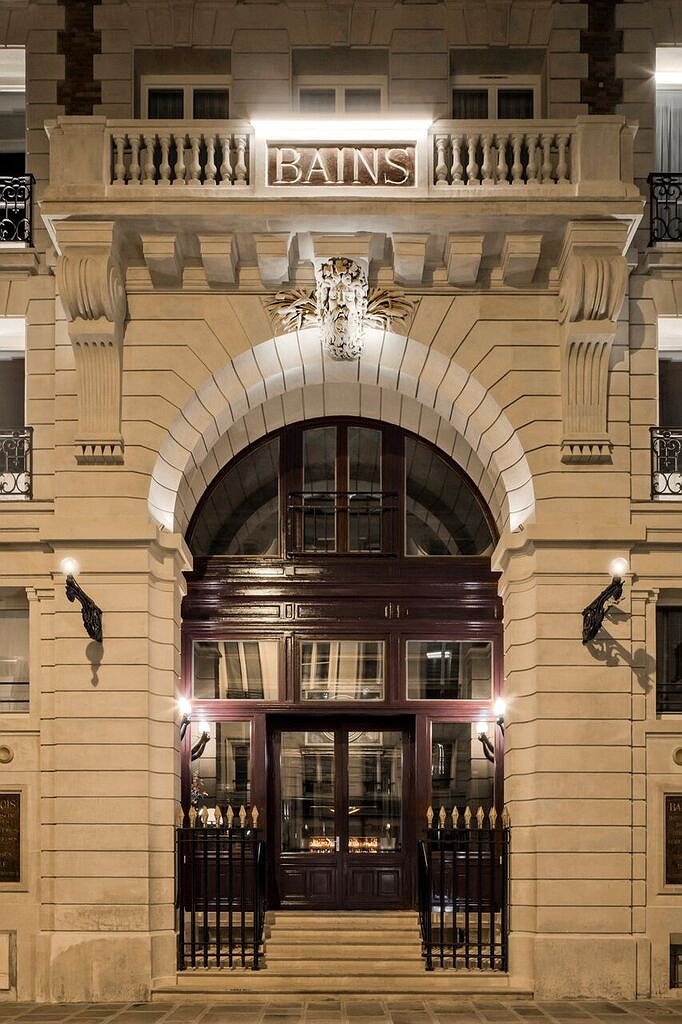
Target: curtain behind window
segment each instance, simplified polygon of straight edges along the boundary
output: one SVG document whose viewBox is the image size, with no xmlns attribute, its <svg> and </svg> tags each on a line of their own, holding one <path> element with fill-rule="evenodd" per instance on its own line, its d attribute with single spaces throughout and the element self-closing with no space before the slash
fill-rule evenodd
<svg viewBox="0 0 682 1024">
<path fill-rule="evenodd" d="M 488 119 L 488 95 L 487 90 L 463 89 L 453 89 L 453 118 L 459 120 L 473 120 Z"/>
<path fill-rule="evenodd" d="M 656 89 L 656 168 L 657 172 L 682 172 L 682 89 Z"/>
<path fill-rule="evenodd" d="M 159 119 L 175 119 L 182 120 L 184 115 L 184 89 L 148 89 L 148 118 L 152 120 Z"/>
<path fill-rule="evenodd" d="M 1 609 L 0 614 L 0 682 L 7 683 L 28 683 L 29 628 L 28 619 L 28 610 L 14 609 Z"/>
</svg>

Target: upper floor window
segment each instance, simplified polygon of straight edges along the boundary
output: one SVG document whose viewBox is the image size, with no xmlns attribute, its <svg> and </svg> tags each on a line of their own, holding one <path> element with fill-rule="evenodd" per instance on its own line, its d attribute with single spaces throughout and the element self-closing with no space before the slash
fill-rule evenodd
<svg viewBox="0 0 682 1024">
<path fill-rule="evenodd" d="M 229 555 L 276 556 L 323 555 L 489 556 L 496 541 L 484 505 L 469 479 L 429 444 L 389 425 L 347 420 L 293 426 L 254 446 L 215 479 L 198 509 L 188 531 L 189 545 L 196 556 Z"/>
<path fill-rule="evenodd" d="M 229 118 L 229 78 L 225 76 L 192 76 L 191 81 L 179 76 L 162 75 L 158 76 L 144 75 L 140 81 L 141 103 L 144 116 L 151 120 L 217 120 Z"/>
<path fill-rule="evenodd" d="M 534 118 L 539 110 L 539 79 L 533 76 L 525 78 L 513 76 L 473 75 L 455 75 L 453 81 L 453 100 L 452 115 L 454 119 L 465 120 L 497 119 L 501 120 L 520 119 L 526 120 Z"/>
<path fill-rule="evenodd" d="M 0 430 L 9 429 L 15 430 L 24 426 L 25 414 L 25 367 L 26 327 L 24 318 L 12 317 L 0 318 Z"/>
<path fill-rule="evenodd" d="M 295 98 L 297 107 L 301 113 L 314 114 L 323 114 L 346 113 L 356 115 L 380 112 L 386 108 L 386 80 L 379 76 L 371 76 L 366 78 L 352 77 L 340 82 L 338 78 L 326 78 L 322 76 L 302 76 L 295 81 Z"/>
<path fill-rule="evenodd" d="M 25 174 L 25 150 L 26 114 L 25 91 L 25 49 L 16 47 L 0 47 L 0 177 L 9 177 Z"/>
<path fill-rule="evenodd" d="M 0 713 L 29 711 L 29 607 L 25 592 L 17 590 L 0 589 Z"/>
<path fill-rule="evenodd" d="M 682 172 L 682 47 L 663 47 L 656 50 L 656 172 Z"/>
<path fill-rule="evenodd" d="M 657 713 L 682 713 L 682 606 L 657 607 L 656 620 L 656 707 Z"/>
</svg>

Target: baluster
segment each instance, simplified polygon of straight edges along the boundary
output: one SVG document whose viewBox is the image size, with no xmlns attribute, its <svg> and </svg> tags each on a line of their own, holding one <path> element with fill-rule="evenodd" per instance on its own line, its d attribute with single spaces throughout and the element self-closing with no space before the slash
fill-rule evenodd
<svg viewBox="0 0 682 1024">
<path fill-rule="evenodd" d="M 205 186 L 216 186 L 216 174 L 217 168 L 215 162 L 215 137 L 213 133 L 205 135 L 207 155 L 205 170 Z"/>
<path fill-rule="evenodd" d="M 452 151 L 451 179 L 453 184 L 461 184 L 463 177 L 463 166 L 460 159 L 461 151 L 462 138 L 459 134 L 451 135 Z"/>
<path fill-rule="evenodd" d="M 448 170 L 446 162 L 446 150 L 448 139 L 448 135 L 437 135 L 435 139 L 436 151 L 435 182 L 436 187 L 443 187 L 447 185 L 447 174 Z"/>
<path fill-rule="evenodd" d="M 227 187 L 232 184 L 231 149 L 231 136 L 226 134 L 221 136 L 222 160 L 220 167 L 220 175 L 221 177 L 220 186 Z"/>
<path fill-rule="evenodd" d="M 174 179 L 173 184 L 185 185 L 186 181 L 185 141 L 185 131 L 181 131 L 175 135 L 176 153 L 176 158 L 174 170 Z"/>
<path fill-rule="evenodd" d="M 245 154 L 247 139 L 245 135 L 240 134 L 234 136 L 237 152 L 237 157 L 235 169 L 235 176 L 234 185 L 237 187 L 245 187 L 248 183 L 248 169 L 246 163 Z"/>
<path fill-rule="evenodd" d="M 523 165 L 521 157 L 522 145 L 524 137 L 523 133 L 513 133 L 511 137 L 512 141 L 513 154 L 512 173 L 512 184 L 522 184 Z"/>
<path fill-rule="evenodd" d="M 558 184 L 564 184 L 568 183 L 568 176 L 567 150 L 569 139 L 568 134 L 565 133 L 557 135 L 558 159 L 556 172 Z"/>
<path fill-rule="evenodd" d="M 528 163 L 526 175 L 526 184 L 539 184 L 541 181 L 541 153 L 539 145 L 540 136 L 537 132 L 527 134 L 528 158 Z"/>
<path fill-rule="evenodd" d="M 161 159 L 159 169 L 159 180 L 158 185 L 170 186 L 170 166 L 169 162 L 170 134 L 171 133 L 167 132 L 160 135 Z"/>
<path fill-rule="evenodd" d="M 543 182 L 552 182 L 552 170 L 551 147 L 553 139 L 553 134 L 542 133 L 541 137 L 542 155 L 541 177 Z"/>
<path fill-rule="evenodd" d="M 483 156 L 482 169 L 482 184 L 489 185 L 494 183 L 493 175 L 494 171 L 494 163 L 492 158 L 491 147 L 492 136 L 488 134 L 484 134 L 481 138 Z"/>
<path fill-rule="evenodd" d="M 114 184 L 125 184 L 126 176 L 124 153 L 125 147 L 126 133 L 114 135 L 115 155 L 114 178 Z"/>
<path fill-rule="evenodd" d="M 479 184 L 478 173 L 479 175 L 479 168 L 476 162 L 476 150 L 479 139 L 479 134 L 475 133 L 468 136 L 467 142 L 468 148 L 468 163 L 466 169 L 468 185 L 475 185 Z"/>
<path fill-rule="evenodd" d="M 140 152 L 141 140 L 139 133 L 129 136 L 131 148 L 131 157 L 129 171 L 129 182 L 140 184 L 141 180 Z"/>
<path fill-rule="evenodd" d="M 144 185 L 152 187 L 155 183 L 156 168 L 154 162 L 154 154 L 156 143 L 156 136 L 154 132 L 148 136 L 142 135 L 146 146 L 146 151 L 144 171 Z"/>
<path fill-rule="evenodd" d="M 506 161 L 506 149 L 508 138 L 507 134 L 496 134 L 497 153 L 498 159 L 496 173 L 497 183 L 507 183 L 507 179 L 508 169 Z"/>
<path fill-rule="evenodd" d="M 190 135 L 191 154 L 189 168 L 189 180 L 187 183 L 189 187 L 199 187 L 201 183 L 200 180 L 201 169 L 200 160 L 200 153 L 201 133 Z"/>
</svg>

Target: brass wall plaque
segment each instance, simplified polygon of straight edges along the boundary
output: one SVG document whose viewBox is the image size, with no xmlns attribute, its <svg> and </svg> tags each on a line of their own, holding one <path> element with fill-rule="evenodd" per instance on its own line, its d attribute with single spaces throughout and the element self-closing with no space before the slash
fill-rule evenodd
<svg viewBox="0 0 682 1024">
<path fill-rule="evenodd" d="M 301 185 L 314 186 L 410 187 L 415 185 L 415 145 L 411 143 L 390 145 L 340 145 L 326 144 L 322 146 L 268 144 L 268 185 L 281 187 Z"/>
<path fill-rule="evenodd" d="M 21 797 L 20 793 L 0 793 L 0 883 L 18 883 L 21 879 L 20 846 L 20 805 Z"/>
<path fill-rule="evenodd" d="M 665 795 L 665 834 L 666 884 L 677 885 L 682 885 L 682 795 Z"/>
</svg>

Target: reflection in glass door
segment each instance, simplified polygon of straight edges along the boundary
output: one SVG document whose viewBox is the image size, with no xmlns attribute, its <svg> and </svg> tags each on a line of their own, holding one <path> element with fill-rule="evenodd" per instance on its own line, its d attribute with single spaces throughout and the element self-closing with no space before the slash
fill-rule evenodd
<svg viewBox="0 0 682 1024">
<path fill-rule="evenodd" d="M 406 789 L 406 749 L 412 741 L 407 729 L 345 726 L 325 729 L 315 722 L 310 730 L 278 729 L 271 736 L 272 763 L 279 769 L 273 783 L 280 813 L 278 824 L 276 884 L 281 905 L 319 907 L 397 907 L 409 904 L 411 893 L 411 870 L 406 870 L 405 859 L 408 844 L 403 830 Z"/>
</svg>

